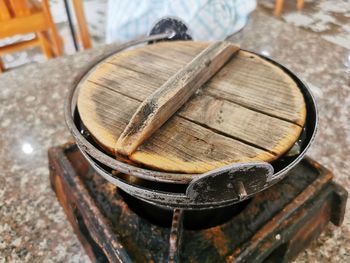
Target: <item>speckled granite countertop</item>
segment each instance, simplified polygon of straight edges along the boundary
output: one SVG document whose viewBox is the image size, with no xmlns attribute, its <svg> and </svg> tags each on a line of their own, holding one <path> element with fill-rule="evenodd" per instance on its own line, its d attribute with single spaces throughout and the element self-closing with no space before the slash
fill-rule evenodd
<svg viewBox="0 0 350 263">
<path fill-rule="evenodd" d="M 64 143 L 71 138 L 63 118 L 64 99 L 70 83 L 86 63 L 110 47 L 105 47 L 39 64 L 30 65 L 20 69 L 0 75 L 0 241 L 0 262 L 84 262 L 89 260 L 73 232 L 49 184 L 47 157 L 47 148 Z M 318 102 L 320 119 L 318 136 L 309 154 L 334 172 L 335 180 L 350 190 L 349 164 L 350 148 L 350 51 L 320 39 L 317 35 L 304 31 L 265 15 L 257 11 L 245 30 L 234 38 L 243 48 L 253 50 L 268 55 L 290 68 L 309 84 Z M 350 262 L 350 218 L 348 205 L 346 217 L 342 227 L 337 228 L 329 224 L 325 232 L 304 252 L 298 257 L 297 262 Z"/>
</svg>

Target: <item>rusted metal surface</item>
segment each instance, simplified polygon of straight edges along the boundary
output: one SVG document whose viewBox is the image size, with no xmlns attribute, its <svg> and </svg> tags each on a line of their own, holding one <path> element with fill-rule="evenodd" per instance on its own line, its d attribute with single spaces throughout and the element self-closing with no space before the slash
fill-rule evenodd
<svg viewBox="0 0 350 263">
<path fill-rule="evenodd" d="M 179 262 L 276 262 L 276 258 L 288 263 L 315 238 L 319 235 L 329 220 L 339 226 L 343 217 L 347 194 L 342 187 L 332 182 L 332 174 L 310 159 L 304 159 L 288 173 L 287 177 L 276 185 L 256 195 L 235 213 L 222 224 L 204 229 L 190 230 L 185 226 L 184 230 L 178 225 L 179 221 L 174 220 L 172 236 L 170 226 L 159 226 L 150 222 L 151 218 L 140 213 L 141 203 L 137 203 L 133 208 L 131 204 L 125 202 L 117 187 L 96 174 L 74 144 L 69 146 L 52 148 L 49 152 L 51 182 L 59 200 L 81 241 L 91 258 L 96 262 L 106 261 L 115 262 L 165 262 L 174 258 Z M 162 223 L 161 212 L 172 214 L 171 209 L 149 206 L 144 210 L 160 220 L 156 224 Z M 194 220 L 191 225 L 196 225 L 196 218 L 191 215 L 187 216 L 185 210 L 184 222 Z M 227 214 L 240 204 L 221 209 Z M 169 251 L 179 252 L 179 256 L 169 257 Z M 168 240 L 173 240 L 177 246 L 172 249 Z M 180 245 L 176 242 L 181 238 L 177 233 L 183 231 Z M 214 216 L 211 214 L 205 221 Z"/>
<path fill-rule="evenodd" d="M 169 257 L 168 262 L 171 263 L 175 263 L 179 262 L 180 253 L 181 249 L 181 243 L 183 228 L 183 210 L 181 209 L 174 209 L 173 213 L 172 222 L 170 233 L 169 244 Z"/>
</svg>

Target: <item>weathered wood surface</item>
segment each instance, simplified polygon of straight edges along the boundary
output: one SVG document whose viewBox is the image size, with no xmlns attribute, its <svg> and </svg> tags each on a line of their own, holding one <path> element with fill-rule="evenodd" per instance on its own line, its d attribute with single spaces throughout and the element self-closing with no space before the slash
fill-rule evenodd
<svg viewBox="0 0 350 263">
<path fill-rule="evenodd" d="M 339 227 L 344 218 L 347 196 L 346 190 L 331 181 L 332 174 L 313 160 L 306 158 L 290 171 L 284 180 L 251 198 L 248 206 L 242 203 L 224 209 L 211 211 L 185 211 L 188 220 L 184 221 L 184 230 L 179 248 L 181 262 L 289 262 L 323 231 L 329 221 Z M 167 262 L 169 247 L 170 228 L 164 226 L 170 223 L 171 211 L 149 206 L 140 201 L 126 202 L 129 198 L 123 198 L 117 188 L 94 172 L 75 145 L 67 145 L 49 149 L 50 181 L 59 201 L 83 246 L 93 262 L 115 262 L 119 260 L 126 262 Z M 148 210 L 148 214 L 141 217 L 135 211 Z M 155 222 L 161 222 L 163 227 L 157 226 Z M 281 239 L 271 238 L 279 235 Z M 207 227 L 219 224 L 214 227 Z"/>
<path fill-rule="evenodd" d="M 127 126 L 118 139 L 115 148 L 116 152 L 127 156 L 133 153 L 136 149 L 171 117 L 193 94 L 197 90 L 213 76 L 217 72 L 221 69 L 224 65 L 233 55 L 239 51 L 239 48 L 231 43 L 223 41 L 224 42 L 215 42 L 209 46 L 200 53 L 182 69 L 172 76 L 158 89 L 143 101 L 134 114 Z"/>
<path fill-rule="evenodd" d="M 173 116 L 128 157 L 133 161 L 154 169 L 190 173 L 201 173 L 233 162 L 260 161 L 271 162 L 286 152 L 294 143 L 300 135 L 306 116 L 305 102 L 302 94 L 294 81 L 280 68 L 254 54 L 240 50 L 236 57 L 230 60 L 214 77 Z M 94 68 L 79 84 L 78 108 L 82 121 L 94 137 L 107 151 L 114 153 L 117 140 L 142 102 L 204 49 L 209 43 L 185 41 L 187 42 L 165 42 L 122 52 L 109 58 Z"/>
</svg>

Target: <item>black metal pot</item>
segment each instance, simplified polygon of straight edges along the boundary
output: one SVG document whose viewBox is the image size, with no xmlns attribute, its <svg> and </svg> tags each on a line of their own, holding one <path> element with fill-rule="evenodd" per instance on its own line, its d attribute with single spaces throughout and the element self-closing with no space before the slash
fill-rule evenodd
<svg viewBox="0 0 350 263">
<path fill-rule="evenodd" d="M 280 64 L 259 54 L 258 55 L 281 68 L 295 80 L 304 96 L 307 109 L 307 118 L 303 133 L 303 140 L 300 153 L 292 157 L 283 156 L 271 164 L 262 162 L 252 163 L 241 163 L 229 165 L 203 174 L 184 174 L 155 171 L 134 166 L 117 160 L 103 151 L 93 140 L 81 122 L 76 103 L 79 90 L 79 85 L 73 85 L 66 102 L 65 111 L 66 122 L 70 131 L 74 137 L 81 152 L 98 173 L 110 182 L 129 194 L 147 202 L 168 207 L 176 207 L 190 209 L 204 209 L 227 206 L 242 201 L 271 186 L 281 180 L 304 156 L 314 139 L 317 126 L 317 111 L 314 98 L 308 88 L 296 75 Z M 111 55 L 138 44 L 167 39 L 175 35 L 171 32 L 167 32 L 132 41 L 121 46 L 116 50 L 93 62 L 79 78 L 77 83 L 92 69 L 100 62 Z M 123 174 L 117 174 L 112 171 L 117 171 Z"/>
</svg>

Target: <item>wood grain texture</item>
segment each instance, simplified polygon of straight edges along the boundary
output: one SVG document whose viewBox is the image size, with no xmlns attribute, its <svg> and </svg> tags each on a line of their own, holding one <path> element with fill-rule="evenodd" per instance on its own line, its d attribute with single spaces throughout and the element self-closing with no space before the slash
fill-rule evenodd
<svg viewBox="0 0 350 263">
<path fill-rule="evenodd" d="M 296 84 L 283 70 L 254 54 L 240 50 L 236 57 L 227 63 L 215 76 L 172 117 L 148 139 L 130 156 L 131 160 L 150 168 L 175 172 L 200 173 L 235 162 L 254 161 L 264 161 L 271 162 L 290 149 L 299 136 L 305 122 L 306 112 L 304 98 Z M 188 42 L 166 42 L 129 50 L 115 55 L 102 62 L 86 75 L 79 85 L 78 108 L 82 121 L 102 147 L 113 154 L 116 141 L 141 103 L 180 69 L 189 62 L 208 45 L 208 43 L 186 41 Z"/>
<path fill-rule="evenodd" d="M 231 43 L 223 41 L 224 42 L 215 42 L 209 46 L 200 53 L 182 69 L 172 76 L 154 92 L 143 101 L 139 106 L 126 127 L 118 139 L 115 147 L 115 151 L 126 156 L 130 155 L 148 138 L 168 120 L 192 95 L 218 71 L 219 71 L 232 56 L 239 51 L 239 48 Z"/>
</svg>

